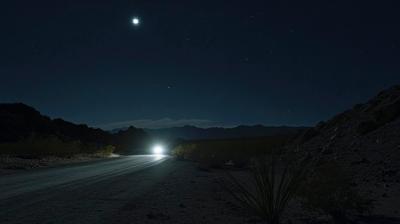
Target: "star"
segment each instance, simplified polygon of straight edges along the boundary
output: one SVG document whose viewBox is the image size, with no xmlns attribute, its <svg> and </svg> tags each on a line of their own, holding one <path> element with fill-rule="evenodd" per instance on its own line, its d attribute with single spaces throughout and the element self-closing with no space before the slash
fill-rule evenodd
<svg viewBox="0 0 400 224">
<path fill-rule="evenodd" d="M 138 17 L 134 17 L 132 20 L 132 24 L 135 26 L 139 26 L 140 24 L 140 19 Z"/>
</svg>

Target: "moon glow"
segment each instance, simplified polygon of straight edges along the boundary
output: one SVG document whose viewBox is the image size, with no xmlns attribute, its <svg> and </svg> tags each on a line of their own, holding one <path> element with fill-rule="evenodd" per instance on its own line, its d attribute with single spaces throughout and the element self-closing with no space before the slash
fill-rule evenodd
<svg viewBox="0 0 400 224">
<path fill-rule="evenodd" d="M 134 17 L 132 20 L 132 23 L 134 26 L 138 26 L 140 23 L 140 19 L 138 17 Z"/>
</svg>

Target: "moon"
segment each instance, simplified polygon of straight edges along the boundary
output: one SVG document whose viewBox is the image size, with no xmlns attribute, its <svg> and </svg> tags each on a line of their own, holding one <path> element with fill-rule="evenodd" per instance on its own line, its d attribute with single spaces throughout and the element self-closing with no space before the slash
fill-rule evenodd
<svg viewBox="0 0 400 224">
<path fill-rule="evenodd" d="M 140 19 L 138 17 L 134 17 L 132 20 L 132 24 L 135 26 L 139 26 L 140 24 Z"/>
</svg>

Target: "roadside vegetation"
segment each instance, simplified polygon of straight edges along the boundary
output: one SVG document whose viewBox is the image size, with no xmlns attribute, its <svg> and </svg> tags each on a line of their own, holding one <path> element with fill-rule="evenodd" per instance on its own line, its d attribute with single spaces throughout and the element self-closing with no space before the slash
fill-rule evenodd
<svg viewBox="0 0 400 224">
<path fill-rule="evenodd" d="M 111 145 L 97 145 L 93 143 L 84 143 L 80 141 L 74 140 L 67 141 L 60 138 L 56 136 L 37 136 L 33 135 L 28 138 L 16 142 L 4 143 L 0 143 L 0 154 L 12 156 L 27 156 L 31 157 L 52 156 L 66 157 L 75 155 L 80 154 L 90 154 L 95 155 L 101 157 L 105 157 L 111 155 L 115 151 L 115 147 Z"/>
<path fill-rule="evenodd" d="M 178 158 L 198 162 L 200 170 L 208 170 L 229 168 L 227 178 L 221 182 L 222 186 L 236 199 L 237 203 L 252 213 L 257 215 L 268 224 L 281 224 L 285 214 L 289 214 L 293 211 L 288 210 L 290 203 L 295 203 L 304 214 L 330 217 L 331 222 L 336 224 L 343 223 L 350 223 L 354 218 L 368 213 L 373 207 L 372 200 L 358 189 L 353 172 L 349 168 L 338 163 L 325 161 L 323 155 L 310 156 L 309 154 L 298 153 L 292 150 L 288 151 L 284 150 L 286 144 L 290 143 L 293 138 L 286 136 L 277 136 L 264 138 L 242 139 L 208 140 L 183 142 L 175 147 L 172 153 Z M 235 170 L 240 171 L 238 176 Z"/>
<path fill-rule="evenodd" d="M 307 157 L 302 159 L 285 158 L 281 155 L 272 154 L 263 159 L 254 160 L 247 178 L 239 178 L 229 173 L 227 181 L 223 182 L 223 186 L 237 201 L 241 205 L 249 211 L 257 215 L 268 224 L 280 224 L 284 214 L 291 214 L 286 212 L 288 205 L 293 201 L 301 202 L 303 213 L 325 215 L 329 216 L 332 223 L 337 224 L 341 224 L 352 223 L 359 216 L 369 213 L 373 207 L 373 202 L 367 195 L 360 192 L 355 186 L 353 177 L 350 175 L 350 171 L 335 163 L 324 162 L 313 160 Z"/>
<path fill-rule="evenodd" d="M 272 136 L 270 137 L 255 138 L 233 139 L 211 140 L 187 141 L 183 142 L 175 147 L 171 153 L 179 159 L 189 160 L 198 162 L 200 167 L 207 169 L 212 168 L 222 168 L 226 163 L 230 163 L 234 166 L 240 168 L 248 166 L 252 158 L 257 157 L 262 157 L 285 144 L 292 136 Z"/>
</svg>

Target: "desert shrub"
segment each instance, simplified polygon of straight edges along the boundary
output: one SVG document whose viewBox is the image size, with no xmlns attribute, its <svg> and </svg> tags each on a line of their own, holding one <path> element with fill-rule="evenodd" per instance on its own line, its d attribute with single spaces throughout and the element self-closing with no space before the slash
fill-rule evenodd
<svg viewBox="0 0 400 224">
<path fill-rule="evenodd" d="M 111 155 L 115 152 L 116 148 L 115 146 L 111 145 L 106 145 L 108 146 L 100 147 L 100 148 L 96 150 L 96 154 L 101 157 L 106 157 Z"/>
<path fill-rule="evenodd" d="M 290 162 L 281 160 L 276 155 L 272 155 L 263 160 L 258 160 L 254 161 L 251 171 L 252 177 L 250 181 L 243 182 L 231 175 L 228 181 L 224 186 L 243 207 L 253 212 L 264 220 L 269 224 L 279 224 L 281 221 L 281 217 L 288 204 L 295 196 L 297 191 L 305 180 L 310 162 L 306 159 L 296 162 L 292 161 Z"/>
<path fill-rule="evenodd" d="M 188 144 L 181 144 L 175 147 L 172 151 L 172 155 L 176 156 L 176 158 L 181 159 L 185 159 L 193 153 L 196 148 L 196 144 L 190 143 Z"/>
<path fill-rule="evenodd" d="M 185 149 L 183 145 L 179 145 L 172 150 L 172 155 L 176 157 L 177 159 L 182 160 L 184 159 L 185 151 Z"/>
<path fill-rule="evenodd" d="M 233 161 L 235 165 L 242 167 L 248 165 L 252 157 L 262 157 L 270 153 L 274 148 L 280 148 L 283 144 L 287 142 L 288 138 L 287 136 L 275 136 L 273 137 L 240 139 L 205 140 L 184 142 L 173 149 L 173 154 L 178 158 L 182 158 L 202 163 L 211 164 L 209 165 L 219 167 L 228 161 Z"/>
<path fill-rule="evenodd" d="M 314 210 L 319 210 L 331 215 L 334 223 L 341 224 L 347 223 L 349 214 L 367 212 L 371 207 L 371 201 L 366 196 L 361 194 L 355 187 L 350 172 L 337 164 L 332 162 L 321 162 L 314 171 L 312 176 L 304 185 L 299 193 L 303 200 L 303 202 L 306 208 Z"/>
</svg>

